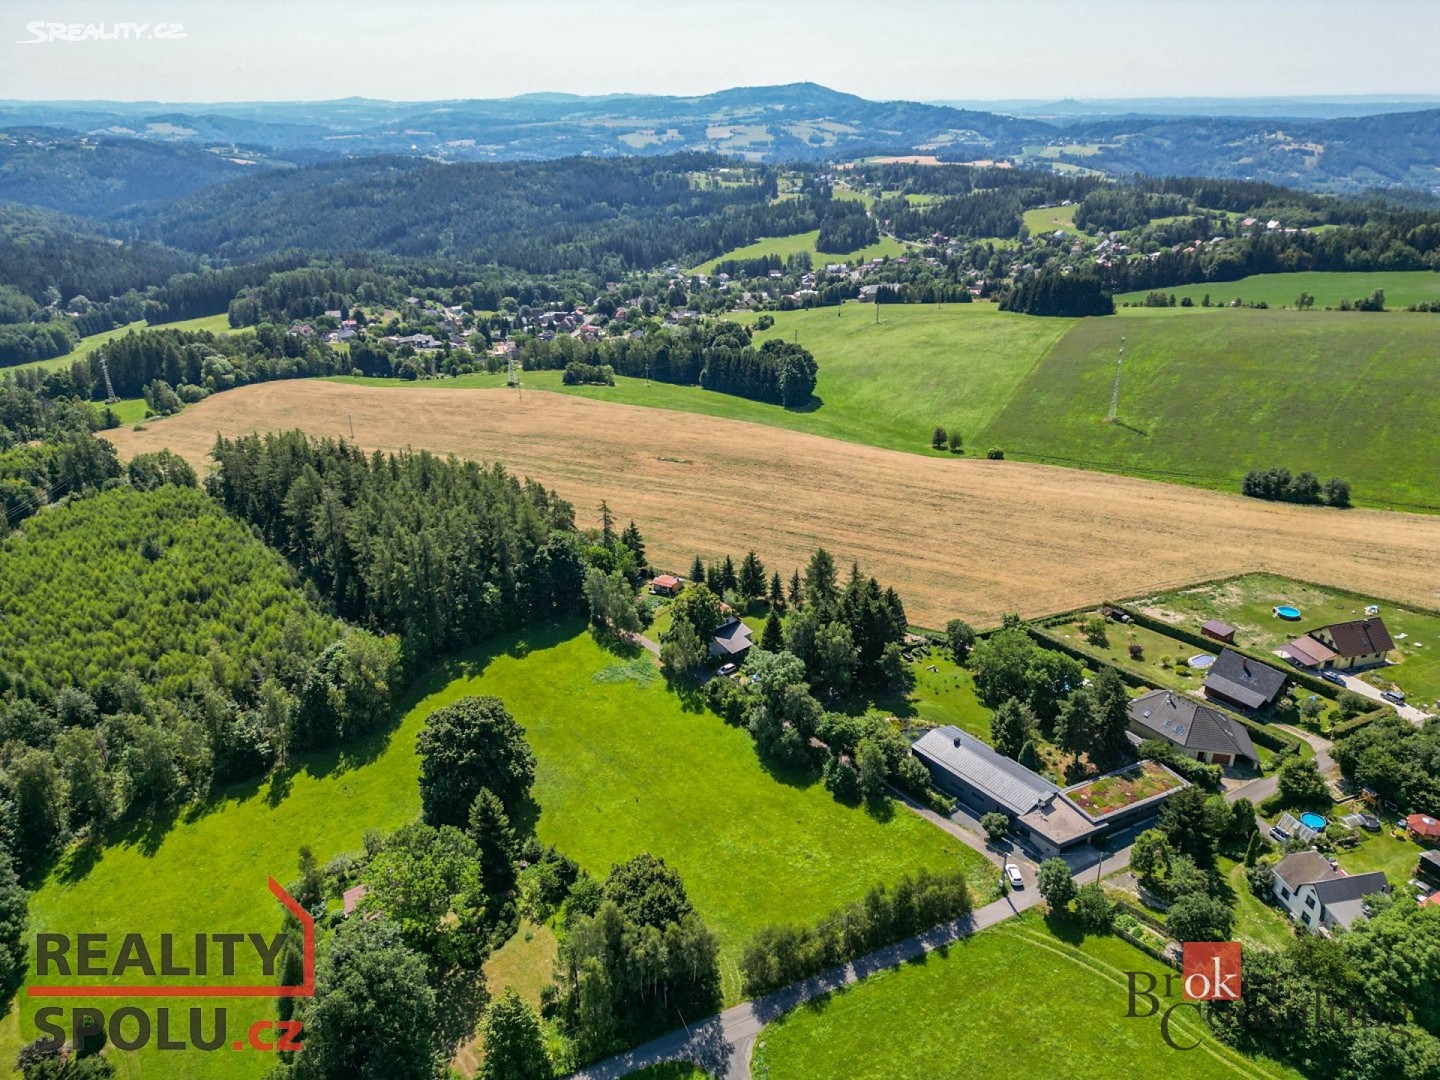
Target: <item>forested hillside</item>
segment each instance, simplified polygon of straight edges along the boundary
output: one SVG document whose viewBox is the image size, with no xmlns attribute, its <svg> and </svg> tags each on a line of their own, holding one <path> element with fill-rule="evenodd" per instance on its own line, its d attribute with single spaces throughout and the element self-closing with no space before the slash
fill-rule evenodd
<svg viewBox="0 0 1440 1080">
<path fill-rule="evenodd" d="M 315 252 L 385 251 L 408 256 L 441 256 L 495 262 L 541 273 L 609 264 L 616 275 L 628 267 L 649 267 L 673 260 L 700 260 L 763 235 L 776 235 L 818 227 L 813 208 L 804 200 L 767 204 L 777 185 L 772 171 L 751 170 L 745 183 L 698 187 L 693 176 L 723 163 L 712 157 L 692 155 L 658 159 L 565 159 L 543 162 L 441 165 L 412 158 L 363 159 L 256 177 L 200 192 L 135 220 L 142 234 L 182 248 L 242 260 L 297 246 Z"/>
<path fill-rule="evenodd" d="M 537 483 L 517 479 L 500 466 L 440 458 L 426 451 L 370 456 L 343 441 L 313 440 L 299 432 L 218 440 L 213 453 L 219 469 L 206 484 L 225 508 L 256 527 L 265 540 L 288 555 L 340 615 L 380 631 L 401 633 L 407 658 L 417 666 L 438 655 L 531 620 L 580 608 L 585 555 L 569 504 Z"/>
</svg>

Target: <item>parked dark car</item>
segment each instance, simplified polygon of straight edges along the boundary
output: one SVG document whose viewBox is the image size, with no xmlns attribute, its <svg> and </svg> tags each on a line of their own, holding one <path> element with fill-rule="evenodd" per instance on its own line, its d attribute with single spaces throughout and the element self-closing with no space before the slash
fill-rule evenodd
<svg viewBox="0 0 1440 1080">
<path fill-rule="evenodd" d="M 1388 690 L 1381 693 L 1382 698 L 1387 701 L 1397 705 L 1404 705 L 1406 701 L 1404 693 L 1396 690 Z"/>
<path fill-rule="evenodd" d="M 1347 686 L 1345 677 L 1338 672 L 1327 668 L 1320 673 L 1320 677 L 1326 681 L 1339 686 Z"/>
</svg>

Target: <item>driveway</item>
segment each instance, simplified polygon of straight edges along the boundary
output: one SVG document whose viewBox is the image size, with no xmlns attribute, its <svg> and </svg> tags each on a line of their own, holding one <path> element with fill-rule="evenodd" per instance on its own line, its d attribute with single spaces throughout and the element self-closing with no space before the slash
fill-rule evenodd
<svg viewBox="0 0 1440 1080">
<path fill-rule="evenodd" d="M 1395 709 L 1400 715 L 1418 726 L 1425 721 L 1427 714 L 1419 708 L 1408 704 L 1397 706 L 1383 698 L 1380 690 L 1372 686 L 1359 677 L 1341 675 L 1345 682 L 1345 688 L 1359 695 Z"/>
</svg>

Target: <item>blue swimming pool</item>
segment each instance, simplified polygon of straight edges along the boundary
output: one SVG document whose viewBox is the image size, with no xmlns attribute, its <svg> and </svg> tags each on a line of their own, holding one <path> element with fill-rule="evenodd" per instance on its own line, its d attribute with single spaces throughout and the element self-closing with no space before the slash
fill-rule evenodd
<svg viewBox="0 0 1440 1080">
<path fill-rule="evenodd" d="M 1301 617 L 1301 611 L 1293 606 L 1284 605 L 1278 606 L 1273 609 L 1275 616 L 1288 621 L 1298 621 Z"/>
<path fill-rule="evenodd" d="M 1313 830 L 1320 831 L 1324 829 L 1326 825 L 1326 819 L 1321 815 L 1311 812 L 1307 812 L 1300 815 L 1300 820 L 1303 825 Z"/>
</svg>

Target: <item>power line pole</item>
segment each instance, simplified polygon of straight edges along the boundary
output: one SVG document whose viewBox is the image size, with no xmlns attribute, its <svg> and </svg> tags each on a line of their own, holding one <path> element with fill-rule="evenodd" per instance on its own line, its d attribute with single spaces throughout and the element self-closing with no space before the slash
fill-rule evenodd
<svg viewBox="0 0 1440 1080">
<path fill-rule="evenodd" d="M 1120 388 L 1120 381 L 1123 364 L 1125 339 L 1122 335 L 1119 351 L 1115 376 L 1112 391 L 1112 395 L 1107 422 L 1113 423 L 1117 420 L 1118 412 L 1118 400 Z"/>
<path fill-rule="evenodd" d="M 347 419 L 349 423 L 350 435 L 353 443 L 355 436 L 353 425 L 353 413 L 347 412 Z"/>
<path fill-rule="evenodd" d="M 106 400 L 107 405 L 117 403 L 119 399 L 115 394 L 108 370 L 108 364 L 102 352 L 99 359 L 107 395 Z"/>
</svg>

